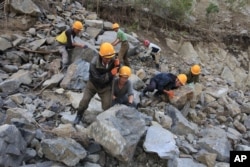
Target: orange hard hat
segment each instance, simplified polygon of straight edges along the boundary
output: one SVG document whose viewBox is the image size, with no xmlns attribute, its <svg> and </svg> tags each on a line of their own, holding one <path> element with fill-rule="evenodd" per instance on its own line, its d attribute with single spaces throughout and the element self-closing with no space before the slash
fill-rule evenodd
<svg viewBox="0 0 250 167">
<path fill-rule="evenodd" d="M 177 77 L 183 86 L 184 85 L 185 85 L 187 81 L 187 76 L 184 74 L 179 74 Z"/>
<path fill-rule="evenodd" d="M 191 67 L 191 71 L 193 75 L 199 75 L 201 71 L 201 69 L 199 65 L 194 65 Z"/>
<path fill-rule="evenodd" d="M 114 47 L 110 44 L 112 43 L 104 42 L 106 43 L 101 44 L 99 54 L 101 57 L 107 58 L 111 58 L 115 56 L 115 51 Z"/>
<path fill-rule="evenodd" d="M 114 23 L 112 26 L 112 29 L 116 29 L 119 28 L 119 24 L 118 23 Z"/>
<path fill-rule="evenodd" d="M 119 76 L 126 77 L 130 77 L 131 73 L 131 68 L 127 66 L 122 66 L 119 71 Z"/>
<path fill-rule="evenodd" d="M 73 28 L 79 30 L 83 30 L 83 24 L 79 21 L 75 21 L 73 24 Z"/>
</svg>

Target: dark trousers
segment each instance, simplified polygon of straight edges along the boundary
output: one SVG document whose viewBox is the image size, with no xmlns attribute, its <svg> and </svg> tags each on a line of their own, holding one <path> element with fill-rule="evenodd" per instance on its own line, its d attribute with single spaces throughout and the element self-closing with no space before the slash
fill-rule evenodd
<svg viewBox="0 0 250 167">
<path fill-rule="evenodd" d="M 155 80 L 153 79 L 151 79 L 150 82 L 143 91 L 143 93 L 145 93 L 149 91 L 149 92 L 153 92 L 156 88 L 157 84 Z"/>
<path fill-rule="evenodd" d="M 101 102 L 103 110 L 108 110 L 106 109 L 110 108 L 111 96 L 111 84 L 103 88 L 98 88 L 93 85 L 91 81 L 88 81 L 85 88 L 84 92 L 83 97 L 80 102 L 78 110 L 77 115 L 83 115 L 84 112 L 88 107 L 90 101 L 97 92 L 100 97 L 101 99 Z"/>
</svg>

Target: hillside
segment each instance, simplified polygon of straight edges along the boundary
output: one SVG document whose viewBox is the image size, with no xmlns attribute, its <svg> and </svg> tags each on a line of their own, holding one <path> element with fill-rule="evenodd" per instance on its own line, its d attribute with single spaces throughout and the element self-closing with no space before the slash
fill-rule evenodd
<svg viewBox="0 0 250 167">
<path fill-rule="evenodd" d="M 175 18 L 171 14 L 171 8 L 166 8 L 165 3 L 155 5 L 155 1 L 126 1 L 106 0 L 102 1 L 76 0 L 54 1 L 26 0 L 2 1 L 0 7 L 0 122 L 0 166 L 16 166 L 27 167 L 34 166 L 45 167 L 49 166 L 124 167 L 146 166 L 153 167 L 184 167 L 188 166 L 229 167 L 230 150 L 239 151 L 249 151 L 250 131 L 250 58 L 249 45 L 250 7 L 248 3 L 240 6 L 229 1 L 213 1 L 213 11 L 218 8 L 219 12 L 208 13 L 209 2 L 205 0 L 193 0 L 190 11 Z M 130 79 L 133 84 L 135 101 L 140 104 L 138 109 L 118 105 L 104 111 L 101 106 L 100 97 L 95 95 L 84 114 L 84 118 L 80 124 L 75 127 L 71 125 L 74 119 L 88 79 L 89 64 L 103 41 L 113 42 L 117 34 L 111 30 L 111 24 L 117 21 L 129 37 L 130 50 L 128 55 L 133 73 Z M 155 97 L 153 92 L 148 94 L 148 97 L 138 98 L 142 90 L 148 83 L 151 77 L 160 72 L 170 72 L 176 75 L 189 69 L 194 64 L 199 64 L 202 70 L 199 83 L 186 85 L 174 91 L 174 98 L 169 100 L 165 96 Z M 66 71 L 61 71 L 61 57 L 54 44 L 54 38 L 61 32 L 70 27 L 75 19 L 84 22 L 85 28 L 75 40 L 87 45 L 87 49 L 76 48 L 71 51 L 71 63 Z M 146 39 L 159 45 L 162 50 L 160 64 L 160 70 L 156 70 L 151 56 L 145 60 L 140 58 L 144 51 L 142 42 Z M 118 45 L 115 50 L 120 50 Z"/>
</svg>

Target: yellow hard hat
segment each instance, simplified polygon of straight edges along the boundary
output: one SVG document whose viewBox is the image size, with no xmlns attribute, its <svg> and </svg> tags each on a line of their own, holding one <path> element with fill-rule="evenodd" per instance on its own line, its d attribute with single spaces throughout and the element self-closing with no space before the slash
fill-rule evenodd
<svg viewBox="0 0 250 167">
<path fill-rule="evenodd" d="M 199 65 L 194 65 L 191 67 L 191 71 L 193 75 L 199 75 L 201 71 L 201 69 Z"/>
<path fill-rule="evenodd" d="M 73 28 L 79 30 L 83 30 L 83 24 L 79 21 L 75 21 L 73 24 Z"/>
<path fill-rule="evenodd" d="M 99 55 L 104 58 L 111 58 L 115 56 L 115 52 L 114 48 L 111 44 L 111 43 L 106 42 L 102 44 L 101 44 L 100 48 Z"/>
<path fill-rule="evenodd" d="M 131 68 L 127 66 L 122 66 L 119 71 L 119 76 L 126 77 L 130 77 L 131 73 Z"/>
<path fill-rule="evenodd" d="M 187 81 L 187 76 L 184 74 L 179 74 L 177 77 L 183 86 L 184 85 L 185 85 Z"/>
<path fill-rule="evenodd" d="M 114 23 L 112 26 L 112 30 L 113 29 L 119 28 L 119 24 L 118 23 Z"/>
</svg>

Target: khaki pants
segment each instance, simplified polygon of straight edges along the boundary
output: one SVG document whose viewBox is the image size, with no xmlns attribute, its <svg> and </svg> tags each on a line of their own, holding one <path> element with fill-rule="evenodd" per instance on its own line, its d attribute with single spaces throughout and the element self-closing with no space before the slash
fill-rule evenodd
<svg viewBox="0 0 250 167">
<path fill-rule="evenodd" d="M 88 81 L 84 91 L 84 93 L 83 97 L 80 102 L 78 110 L 77 115 L 83 115 L 84 112 L 88 107 L 90 101 L 97 92 L 100 97 L 101 99 L 101 102 L 103 110 L 107 110 L 111 105 L 111 84 L 106 87 L 102 88 L 98 88 L 93 85 L 91 81 Z"/>
<path fill-rule="evenodd" d="M 127 66 L 130 66 L 130 64 L 127 57 L 127 53 L 129 48 L 129 43 L 126 41 L 121 43 L 121 47 L 119 53 L 118 52 L 118 57 L 121 63 L 122 63 Z"/>
<path fill-rule="evenodd" d="M 56 46 L 58 50 L 62 57 L 62 64 L 63 66 L 67 66 L 69 62 L 69 55 L 67 50 L 65 46 L 65 45 L 62 44 L 56 41 L 55 42 Z"/>
<path fill-rule="evenodd" d="M 154 60 L 155 64 L 159 64 L 161 56 L 161 52 L 160 51 L 156 53 L 151 52 L 149 55 L 144 53 L 141 53 L 139 56 L 142 61 L 144 59 L 145 61 L 145 58 L 149 57 L 147 56 L 152 56 L 153 60 Z"/>
<path fill-rule="evenodd" d="M 155 63 L 158 64 L 159 64 L 161 55 L 161 53 L 159 52 L 153 54 L 152 52 L 153 56 L 154 54 L 155 59 Z"/>
</svg>

